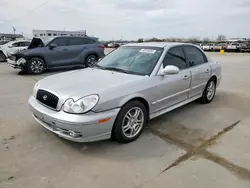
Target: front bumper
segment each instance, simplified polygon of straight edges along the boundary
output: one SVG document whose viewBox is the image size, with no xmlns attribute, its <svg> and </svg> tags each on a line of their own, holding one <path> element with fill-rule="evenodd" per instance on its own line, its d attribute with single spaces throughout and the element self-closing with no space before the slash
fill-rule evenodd
<svg viewBox="0 0 250 188">
<path fill-rule="evenodd" d="M 8 58 L 7 64 L 15 69 L 25 69 L 25 67 L 23 64 L 19 64 L 19 66 L 16 61 L 9 59 Z"/>
<path fill-rule="evenodd" d="M 94 112 L 90 112 L 86 114 L 78 114 L 80 115 L 66 113 L 63 111 L 55 111 L 48 108 L 38 102 L 32 95 L 29 99 L 29 105 L 34 117 L 37 122 L 47 129 L 61 137 L 72 141 L 79 142 L 89 142 L 108 139 L 111 137 L 112 128 L 115 121 L 116 117 L 119 112 L 120 108 L 115 109 L 103 112 L 96 113 Z M 78 137 L 73 137 L 68 133 L 73 132 L 82 135 Z M 106 122 L 102 123 L 97 122 L 100 120 L 107 119 L 105 118 L 110 118 L 110 120 Z"/>
</svg>

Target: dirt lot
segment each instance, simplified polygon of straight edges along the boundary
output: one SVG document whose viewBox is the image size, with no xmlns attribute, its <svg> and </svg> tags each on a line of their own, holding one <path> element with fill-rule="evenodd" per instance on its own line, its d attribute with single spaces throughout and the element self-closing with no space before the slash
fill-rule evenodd
<svg viewBox="0 0 250 188">
<path fill-rule="evenodd" d="M 22 188 L 66 188 L 71 187 L 78 188 L 117 187 L 121 188 L 146 187 L 209 187 L 218 188 L 225 187 L 250 188 L 250 182 L 250 54 L 232 54 L 219 55 L 219 53 L 207 53 L 211 58 L 221 63 L 223 70 L 223 79 L 213 102 L 207 105 L 194 102 L 155 119 L 149 122 L 149 126 L 138 140 L 132 143 L 123 145 L 110 141 L 106 141 L 82 144 L 74 143 L 61 139 L 46 130 L 33 120 L 28 108 L 27 101 L 34 85 L 41 78 L 54 74 L 60 73 L 61 71 L 48 72 L 40 76 L 19 75 L 17 70 L 13 69 L 4 63 L 0 63 L 0 187 Z"/>
</svg>

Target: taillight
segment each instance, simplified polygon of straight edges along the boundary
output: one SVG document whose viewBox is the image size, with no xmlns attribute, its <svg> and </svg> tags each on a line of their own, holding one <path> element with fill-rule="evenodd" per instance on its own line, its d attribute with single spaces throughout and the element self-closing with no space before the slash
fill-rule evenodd
<svg viewBox="0 0 250 188">
<path fill-rule="evenodd" d="M 100 48 L 104 49 L 106 47 L 102 45 L 103 46 L 97 46 Z"/>
</svg>

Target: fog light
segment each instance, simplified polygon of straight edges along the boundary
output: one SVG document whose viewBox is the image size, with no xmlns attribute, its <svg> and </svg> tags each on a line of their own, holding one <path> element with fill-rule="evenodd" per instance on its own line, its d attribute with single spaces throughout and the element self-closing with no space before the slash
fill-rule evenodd
<svg viewBox="0 0 250 188">
<path fill-rule="evenodd" d="M 73 131 L 69 131 L 69 135 L 73 137 L 75 137 L 77 134 Z"/>
<path fill-rule="evenodd" d="M 61 129 L 62 128 L 57 128 L 57 130 L 64 134 L 69 136 L 73 138 L 78 138 L 82 137 L 82 134 L 80 132 L 76 132 L 71 130 Z"/>
</svg>

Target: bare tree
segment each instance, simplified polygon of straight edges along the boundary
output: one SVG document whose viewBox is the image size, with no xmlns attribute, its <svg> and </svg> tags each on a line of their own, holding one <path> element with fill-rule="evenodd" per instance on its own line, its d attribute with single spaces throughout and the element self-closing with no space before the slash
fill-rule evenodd
<svg viewBox="0 0 250 188">
<path fill-rule="evenodd" d="M 200 41 L 199 37 L 192 37 L 188 39 L 188 42 L 193 43 L 199 43 Z"/>
<path fill-rule="evenodd" d="M 139 38 L 137 41 L 137 43 L 141 43 L 145 40 L 143 38 Z"/>
<path fill-rule="evenodd" d="M 224 35 L 218 35 L 217 37 L 217 41 L 225 41 L 226 40 L 226 36 Z"/>
<path fill-rule="evenodd" d="M 206 43 L 210 42 L 211 41 L 210 38 L 206 37 L 204 39 L 203 37 L 203 42 Z"/>
</svg>

